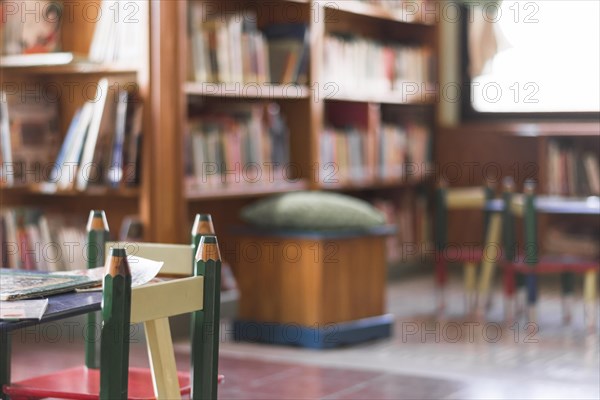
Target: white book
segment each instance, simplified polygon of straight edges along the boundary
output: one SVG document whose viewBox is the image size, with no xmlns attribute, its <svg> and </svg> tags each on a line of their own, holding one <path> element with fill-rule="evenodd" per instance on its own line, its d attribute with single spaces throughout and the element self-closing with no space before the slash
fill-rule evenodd
<svg viewBox="0 0 600 400">
<path fill-rule="evenodd" d="M 98 136 L 107 96 L 108 92 L 108 83 L 107 79 L 103 78 L 98 83 L 96 101 L 93 106 L 93 112 L 83 150 L 77 174 L 76 189 L 82 191 L 87 188 L 88 178 L 94 171 L 91 165 Z"/>
<path fill-rule="evenodd" d="M 88 102 L 85 103 L 79 116 L 79 119 L 71 146 L 66 150 L 66 154 L 62 162 L 58 167 L 60 173 L 56 183 L 58 190 L 66 190 L 72 188 L 76 176 L 74 173 L 74 167 L 78 165 L 82 149 L 91 119 L 94 107 L 93 103 Z"/>
<path fill-rule="evenodd" d="M 0 320 L 19 320 L 34 319 L 40 320 L 43 316 L 48 306 L 49 299 L 45 299 L 8 301 L 0 301 Z"/>
<path fill-rule="evenodd" d="M 4 91 L 0 91 L 0 153 L 3 165 L 8 165 L 12 164 L 12 151 L 10 135 L 10 130 L 8 110 L 6 94 Z M 14 185 L 14 177 L 13 173 L 7 174 L 4 170 L 4 166 L 0 166 L 0 179 L 9 186 Z"/>
<path fill-rule="evenodd" d="M 67 65 L 77 60 L 74 54 L 70 52 L 51 52 L 49 53 L 22 54 L 12 55 L 3 55 L 0 64 L 0 66 L 5 68 L 10 67 L 24 67 L 47 66 L 54 66 Z"/>
</svg>

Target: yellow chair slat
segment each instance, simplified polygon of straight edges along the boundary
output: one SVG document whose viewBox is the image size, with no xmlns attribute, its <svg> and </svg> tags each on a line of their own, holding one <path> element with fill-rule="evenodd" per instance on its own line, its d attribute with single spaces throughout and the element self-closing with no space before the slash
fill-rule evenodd
<svg viewBox="0 0 600 400">
<path fill-rule="evenodd" d="M 192 312 L 203 308 L 203 293 L 204 277 L 198 276 L 194 277 L 183 278 L 157 283 L 143 285 L 132 289 L 131 308 L 131 323 L 138 323 L 161 318 Z"/>
<path fill-rule="evenodd" d="M 165 262 L 159 273 L 163 274 L 186 276 L 192 275 L 193 256 L 193 245 L 133 242 L 106 242 L 106 255 L 111 247 L 124 247 L 128 255 L 136 256 L 153 260 Z"/>
</svg>

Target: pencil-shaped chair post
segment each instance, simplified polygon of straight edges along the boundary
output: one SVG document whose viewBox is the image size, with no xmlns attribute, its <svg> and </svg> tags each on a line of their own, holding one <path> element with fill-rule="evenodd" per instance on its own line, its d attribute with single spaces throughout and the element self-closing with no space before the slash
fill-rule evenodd
<svg viewBox="0 0 600 400">
<path fill-rule="evenodd" d="M 597 308 L 597 280 L 598 272 L 595 270 L 589 270 L 585 272 L 584 279 L 583 297 L 584 299 L 584 318 L 586 327 L 590 332 L 594 332 L 596 329 L 598 309 Z"/>
<path fill-rule="evenodd" d="M 100 399 L 127 399 L 128 384 L 127 380 L 128 374 L 129 337 L 131 302 L 131 275 L 127 260 L 125 249 L 121 248 L 111 248 L 110 255 L 106 261 L 103 288 L 102 310 L 103 322 L 101 341 L 101 350 Z"/>
<path fill-rule="evenodd" d="M 525 263 L 529 265 L 531 270 L 533 270 L 538 263 L 537 224 L 535 205 L 535 185 L 533 181 L 526 181 L 524 190 L 525 194 L 524 216 L 525 238 Z M 535 315 L 535 308 L 537 300 L 537 276 L 534 271 L 530 271 L 526 277 L 527 294 L 528 316 L 530 321 L 534 322 L 536 318 Z"/>
<path fill-rule="evenodd" d="M 484 233 L 482 251 L 482 258 L 480 261 L 481 274 L 478 287 L 474 291 L 474 304 L 478 316 L 483 316 L 484 313 L 491 308 L 492 298 L 491 292 L 489 289 L 492 283 L 495 268 L 497 260 L 486 258 L 490 245 L 499 249 L 498 236 L 501 231 L 501 227 L 498 221 L 493 221 L 498 219 L 494 212 L 485 208 L 487 203 L 493 199 L 495 195 L 495 185 L 493 181 L 488 181 L 485 186 L 484 193 L 485 193 L 484 214 Z"/>
<path fill-rule="evenodd" d="M 194 323 L 192 329 L 192 365 L 191 378 L 192 382 L 191 399 L 217 399 L 218 368 L 220 287 L 221 258 L 216 236 L 202 236 L 199 243 L 194 272 L 194 276 L 204 276 L 204 295 L 203 310 L 194 314 L 202 313 L 202 318 L 194 318 Z"/>
<path fill-rule="evenodd" d="M 522 276 L 517 277 L 513 263 L 516 262 L 517 247 L 515 235 L 515 218 L 512 209 L 512 205 L 514 189 L 514 181 L 512 177 L 506 177 L 503 181 L 503 192 L 502 196 L 503 200 L 502 221 L 502 235 L 503 261 L 506 265 L 503 269 L 503 289 L 504 299 L 505 317 L 507 321 L 512 321 L 515 317 L 516 306 L 515 295 L 517 280 L 522 278 Z M 520 287 L 525 286 L 521 283 Z"/>
<path fill-rule="evenodd" d="M 441 182 L 436 192 L 435 207 L 435 214 L 434 229 L 436 257 L 434 261 L 436 278 L 437 302 L 437 310 L 439 314 L 444 314 L 446 304 L 445 295 L 445 288 L 447 277 L 447 262 L 443 254 L 446 248 L 447 234 L 447 211 L 446 198 L 447 188 L 445 182 Z"/>
<path fill-rule="evenodd" d="M 196 214 L 193 225 L 191 233 L 191 242 L 193 246 L 194 252 L 193 250 L 194 258 L 196 256 L 200 242 L 201 237 L 205 235 L 215 235 L 215 232 L 211 214 Z M 192 270 L 195 263 L 195 258 L 192 262 Z"/>
<path fill-rule="evenodd" d="M 87 233 L 87 268 L 90 269 L 104 266 L 105 262 L 105 244 L 109 239 L 109 228 L 106 217 L 105 212 L 101 210 L 91 210 L 89 216 L 86 229 Z M 95 369 L 99 368 L 98 349 L 95 332 L 98 324 L 97 312 L 92 312 L 87 315 L 87 338 L 85 346 L 85 363 L 86 367 Z"/>
</svg>

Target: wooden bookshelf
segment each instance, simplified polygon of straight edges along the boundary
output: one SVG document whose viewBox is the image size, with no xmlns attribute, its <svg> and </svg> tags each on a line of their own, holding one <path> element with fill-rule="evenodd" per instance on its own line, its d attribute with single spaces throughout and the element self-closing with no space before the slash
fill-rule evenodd
<svg viewBox="0 0 600 400">
<path fill-rule="evenodd" d="M 161 228 L 153 232 L 159 239 L 176 238 L 180 243 L 188 240 L 190 222 L 196 212 L 213 212 L 217 232 L 226 243 L 232 239 L 222 223 L 230 225 L 240 224 L 239 209 L 255 199 L 269 195 L 307 189 L 319 189 L 352 192 L 360 197 L 368 197 L 374 191 L 392 194 L 391 198 L 408 191 L 415 191 L 417 187 L 430 184 L 430 180 L 422 178 L 385 180 L 379 178 L 362 182 L 352 182 L 332 186 L 323 182 L 315 172 L 320 163 L 320 138 L 327 121 L 327 109 L 330 102 L 386 105 L 410 120 L 414 106 L 426 110 L 429 116 L 435 115 L 436 93 L 417 93 L 407 97 L 399 90 L 389 90 L 372 93 L 343 90 L 332 92 L 323 77 L 324 65 L 324 42 L 327 35 L 335 34 L 356 35 L 381 43 L 429 47 L 435 55 L 437 48 L 437 26 L 418 21 L 408 21 L 376 4 L 356 1 L 339 1 L 323 2 L 307 0 L 302 1 L 215 2 L 210 0 L 151 3 L 154 20 L 151 27 L 158 30 L 153 34 L 152 89 L 155 93 L 152 120 L 156 148 L 168 156 L 156 160 L 155 171 L 151 179 L 155 188 L 152 200 L 155 206 L 166 211 L 161 215 L 153 215 L 152 221 L 159 221 Z M 278 104 L 290 131 L 290 162 L 295 165 L 299 183 L 280 185 L 231 185 L 221 188 L 205 185 L 190 186 L 186 174 L 190 167 L 188 156 L 185 164 L 181 161 L 189 146 L 187 121 L 202 115 L 203 108 L 218 105 L 254 104 L 273 101 Z M 196 30 L 201 20 L 243 12 L 260 10 L 256 23 L 259 31 L 272 24 L 289 23 L 292 10 L 295 22 L 307 24 L 309 31 L 309 62 L 307 74 L 308 80 L 305 85 L 196 81 L 188 66 L 193 63 L 190 34 L 190 20 Z M 193 21 L 190 6 L 204 2 L 204 12 L 197 21 Z M 433 136 L 435 125 L 432 116 L 430 122 Z M 430 83 L 438 82 L 436 73 Z M 157 111 L 169 109 L 169 114 Z"/>
<path fill-rule="evenodd" d="M 101 16 L 94 20 L 85 16 L 82 10 L 83 5 L 79 3 L 64 8 L 61 20 L 60 51 L 74 55 L 72 61 L 63 63 L 43 60 L 37 64 L 25 58 L 21 65 L 14 61 L 19 57 L 7 58 L 7 64 L 0 60 L 0 81 L 9 96 L 20 96 L 19 90 L 12 89 L 34 88 L 39 96 L 52 96 L 49 101 L 57 103 L 59 144 L 64 140 L 76 110 L 93 96 L 92 90 L 85 92 L 84 88 L 94 88 L 102 77 L 109 80 L 109 89 L 124 88 L 136 90 L 137 100 L 143 105 L 143 144 L 141 148 L 141 181 L 136 187 L 114 187 L 89 185 L 84 191 L 68 190 L 55 190 L 44 182 L 45 178 L 36 177 L 26 184 L 0 188 L 0 200 L 3 211 L 13 207 L 26 207 L 37 208 L 45 212 L 77 216 L 85 226 L 90 209 L 105 209 L 111 230 L 116 236 L 125 217 L 138 214 L 145 226 L 150 226 L 153 209 L 152 194 L 150 186 L 152 171 L 150 158 L 152 154 L 152 136 L 149 123 L 151 111 L 148 93 L 150 88 L 149 75 L 150 65 L 148 57 L 149 39 L 149 2 L 140 2 L 136 16 L 138 21 L 134 28 L 139 33 L 141 57 L 134 62 L 120 63 L 104 63 L 89 61 L 87 57 L 96 27 L 102 20 Z M 91 0 L 84 5 L 97 10 L 101 5 L 101 0 Z M 146 233 L 146 240 L 154 239 L 149 229 Z M 48 94 L 43 90 L 55 90 Z"/>
</svg>

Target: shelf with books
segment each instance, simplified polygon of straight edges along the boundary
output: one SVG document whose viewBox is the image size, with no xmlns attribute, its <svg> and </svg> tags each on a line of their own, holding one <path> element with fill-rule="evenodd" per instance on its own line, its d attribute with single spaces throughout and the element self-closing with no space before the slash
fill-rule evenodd
<svg viewBox="0 0 600 400">
<path fill-rule="evenodd" d="M 186 82 L 184 85 L 184 92 L 188 95 L 193 95 L 211 97 L 217 97 L 244 99 L 309 99 L 309 88 L 304 85 L 291 84 L 276 85 L 261 83 L 222 83 L 200 82 Z"/>
<path fill-rule="evenodd" d="M 546 167 L 539 170 L 540 188 L 545 194 L 575 197 L 588 196 L 600 196 L 600 163 L 597 149 L 600 148 L 600 136 L 582 136 L 578 137 L 571 135 L 561 136 L 554 135 L 538 138 L 540 151 L 540 164 Z"/>
<path fill-rule="evenodd" d="M 1 135 L 2 143 L 0 176 L 3 182 L 2 193 L 3 207 L 28 206 L 58 213 L 74 213 L 86 219 L 90 209 L 105 209 L 115 230 L 127 215 L 138 215 L 148 225 L 152 205 L 151 194 L 146 183 L 140 178 L 149 179 L 150 171 L 144 162 L 150 143 L 142 139 L 147 118 L 143 113 L 148 91 L 148 2 L 127 5 L 106 0 L 66 5 L 56 1 L 42 0 L 32 9 L 22 9 L 18 3 L 1 27 L 2 55 L 0 62 L 2 86 Z M 127 7 L 136 6 L 135 23 L 127 23 Z M 98 12 L 97 19 L 85 14 L 90 8 Z"/>
<path fill-rule="evenodd" d="M 304 190 L 308 189 L 309 185 L 305 180 L 298 180 L 294 181 L 288 181 L 276 182 L 269 184 L 254 184 L 237 185 L 215 189 L 203 189 L 201 184 L 193 181 L 186 183 L 185 197 L 189 201 L 216 200 L 230 198 L 239 198 L 258 197 L 268 195 Z"/>
<path fill-rule="evenodd" d="M 407 140 L 399 140 L 393 145 L 379 139 L 382 133 L 374 122 L 358 133 L 360 143 L 369 144 L 369 170 L 364 179 L 344 180 L 329 186 L 323 165 L 340 160 L 322 158 L 323 138 L 327 129 L 345 130 L 355 118 L 355 107 L 393 109 L 388 114 L 404 116 L 403 121 L 387 115 L 378 119 L 378 124 L 387 123 L 406 130 L 422 120 L 420 109 L 426 109 L 427 137 L 420 148 L 430 148 L 434 129 L 436 70 L 437 26 L 417 20 L 410 9 L 403 14 L 386 2 L 337 1 L 223 2 L 202 0 L 156 3 L 163 33 L 160 46 L 166 54 L 176 49 L 177 62 L 162 56 L 157 61 L 164 72 L 159 78 L 163 94 L 160 108 L 169 107 L 173 115 L 156 116 L 156 125 L 163 123 L 159 130 L 175 133 L 160 136 L 160 148 L 181 158 L 181 163 L 162 162 L 165 177 L 179 176 L 160 196 L 165 207 L 174 207 L 173 220 L 163 219 L 168 232 L 177 231 L 178 241 L 185 241 L 189 232 L 184 228 L 196 212 L 211 212 L 228 223 L 239 223 L 238 208 L 257 197 L 303 189 L 347 190 L 359 197 L 372 196 L 380 189 L 384 196 L 413 192 L 430 181 L 421 176 L 414 178 L 407 173 L 387 174 L 385 170 L 402 169 L 402 161 L 379 157 L 380 147 L 387 146 L 402 153 L 405 162 L 426 163 L 431 160 L 430 154 L 410 158 L 422 150 L 408 149 Z M 272 138 L 264 134 L 266 127 L 257 130 L 262 134 L 249 134 L 266 116 L 249 119 L 240 118 L 240 109 L 268 108 L 271 103 L 277 105 L 287 130 L 287 151 L 268 152 Z M 370 48 L 370 54 L 354 52 L 364 66 L 370 65 L 380 74 L 362 88 L 352 84 L 364 80 L 357 67 L 358 61 L 329 52 L 325 45 L 333 36 L 340 47 L 355 45 Z M 257 162 L 263 173 L 272 161 L 287 168 L 291 175 L 277 182 L 254 183 Z M 330 116 L 332 107 L 339 107 L 340 119 L 332 123 Z M 325 58 L 340 58 L 327 67 Z"/>
</svg>

